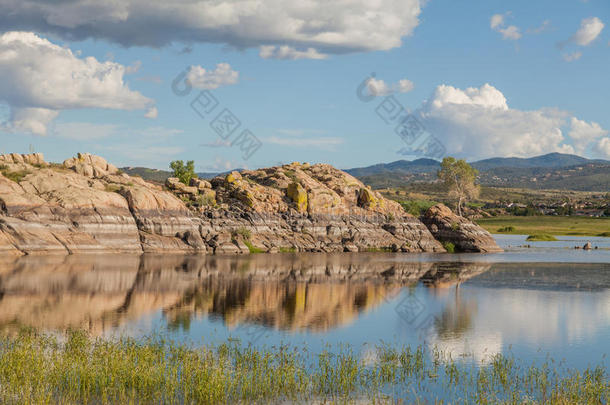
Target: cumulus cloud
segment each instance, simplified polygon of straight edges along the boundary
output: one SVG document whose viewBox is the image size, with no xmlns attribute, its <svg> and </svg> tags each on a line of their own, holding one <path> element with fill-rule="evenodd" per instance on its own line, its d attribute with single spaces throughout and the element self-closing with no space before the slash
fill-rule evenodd
<svg viewBox="0 0 610 405">
<path fill-rule="evenodd" d="M 21 0 L 0 0 L 0 27 L 3 31 L 14 30 L 27 30 L 54 34 L 73 40 L 82 40 L 88 38 L 102 39 L 128 46 L 147 46 L 158 47 L 177 42 L 189 44 L 200 42 L 224 43 L 240 48 L 257 47 L 264 45 L 284 45 L 299 49 L 314 49 L 322 53 L 338 53 L 383 50 L 399 47 L 403 37 L 410 35 L 418 24 L 423 0 L 386 0 L 370 1 L 330 2 L 326 0 L 312 0 L 305 3 L 279 0 L 182 0 L 170 2 L 159 0 L 81 0 L 59 1 Z"/>
<path fill-rule="evenodd" d="M 205 89 L 210 90 L 218 88 L 222 86 L 237 84 L 239 77 L 239 73 L 233 70 L 228 63 L 218 63 L 215 70 L 207 70 L 200 66 L 191 66 L 187 74 L 187 79 L 189 80 L 193 87 L 200 89 Z"/>
<path fill-rule="evenodd" d="M 556 109 L 543 109 L 526 111 L 510 108 L 502 92 L 489 84 L 485 84 L 479 88 L 468 88 L 464 90 L 446 85 L 438 86 L 431 97 L 415 113 L 425 127 L 443 143 L 450 155 L 473 159 L 485 158 L 499 155 L 526 157 L 553 152 L 573 153 L 583 151 L 599 137 L 606 133 L 598 124 L 579 120 L 567 113 Z M 562 130 L 569 122 L 571 129 L 566 136 Z"/>
<path fill-rule="evenodd" d="M 577 32 L 567 41 L 581 46 L 587 46 L 591 44 L 600 34 L 604 28 L 604 24 L 599 18 L 595 17 L 589 17 L 591 18 L 586 18 L 581 21 L 581 25 Z"/>
<path fill-rule="evenodd" d="M 490 20 L 490 28 L 502 34 L 504 40 L 505 39 L 516 40 L 520 39 L 522 35 L 519 28 L 517 26 L 513 25 L 506 26 L 505 21 L 505 15 L 499 14 L 494 14 Z"/>
<path fill-rule="evenodd" d="M 57 45 L 33 33 L 25 32 L 10 32 L 0 35 L 0 99 L 10 106 L 11 112 L 8 122 L 2 125 L 5 130 L 30 132 L 39 135 L 45 135 L 49 124 L 56 118 L 61 110 L 85 108 L 101 108 L 127 110 L 146 109 L 152 108 L 153 101 L 136 91 L 130 90 L 123 80 L 126 70 L 125 66 L 110 61 L 100 62 L 92 57 L 80 58 L 69 49 Z"/>
<path fill-rule="evenodd" d="M 605 137 L 601 139 L 600 139 L 596 145 L 596 149 L 598 153 L 607 158 L 610 158 L 610 139 L 609 137 Z"/>
<path fill-rule="evenodd" d="M 311 47 L 301 51 L 289 46 L 285 46 L 264 45 L 260 47 L 259 56 L 265 59 L 295 60 L 302 59 L 325 59 L 329 56 L 321 53 Z"/>
<path fill-rule="evenodd" d="M 400 79 L 397 83 L 389 85 L 383 80 L 372 77 L 366 82 L 366 88 L 369 95 L 376 96 L 382 96 L 387 95 L 398 92 L 399 93 L 405 93 L 409 92 L 413 90 L 414 86 L 413 82 L 407 79 Z"/>
<path fill-rule="evenodd" d="M 599 138 L 608 134 L 608 131 L 602 128 L 598 123 L 594 122 L 587 123 L 586 121 L 580 120 L 575 117 L 571 117 L 571 127 L 569 132 L 569 136 L 573 141 L 574 146 L 577 153 L 583 153 L 588 145 Z"/>
</svg>

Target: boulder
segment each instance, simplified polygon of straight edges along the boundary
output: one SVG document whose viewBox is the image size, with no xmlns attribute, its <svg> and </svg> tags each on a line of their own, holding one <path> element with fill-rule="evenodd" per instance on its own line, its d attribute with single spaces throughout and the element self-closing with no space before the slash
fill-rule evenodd
<svg viewBox="0 0 610 405">
<path fill-rule="evenodd" d="M 307 203 L 308 197 L 306 192 L 304 188 L 297 182 L 293 182 L 288 185 L 286 192 L 287 196 L 291 199 L 296 206 L 298 212 L 307 212 Z"/>
<path fill-rule="evenodd" d="M 190 186 L 195 187 L 200 191 L 202 191 L 206 189 L 211 189 L 212 187 L 211 183 L 205 180 L 196 178 L 192 178 L 190 182 Z"/>
<path fill-rule="evenodd" d="M 420 219 L 427 227 L 435 238 L 443 243 L 452 243 L 457 251 L 464 252 L 499 252 L 503 250 L 496 243 L 491 234 L 481 227 L 468 220 L 453 213 L 449 208 L 442 204 L 438 204 L 428 209 Z"/>
<path fill-rule="evenodd" d="M 101 178 L 107 175 L 118 174 L 118 169 L 114 166 L 108 164 L 106 160 L 98 156 L 87 153 L 83 154 L 79 153 L 76 157 L 68 159 L 63 162 L 63 166 L 68 169 L 75 171 L 77 173 L 86 177 L 97 178 Z"/>
</svg>

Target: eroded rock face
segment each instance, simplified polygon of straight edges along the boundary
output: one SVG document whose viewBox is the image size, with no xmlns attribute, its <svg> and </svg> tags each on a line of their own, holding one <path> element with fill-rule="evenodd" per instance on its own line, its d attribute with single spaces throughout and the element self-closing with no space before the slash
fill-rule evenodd
<svg viewBox="0 0 610 405">
<path fill-rule="evenodd" d="M 198 225 L 191 222 L 192 215 L 180 200 L 170 193 L 141 179 L 118 174 L 118 170 L 102 158 L 87 154 L 82 154 L 59 165 L 47 164 L 39 155 L 21 155 L 18 159 L 12 154 L 0 156 L 3 169 L 0 175 L 0 252 L 14 254 L 81 253 L 114 251 L 140 253 L 144 251 L 190 251 L 199 249 L 186 243 L 178 233 L 193 230 L 198 234 Z"/>
<path fill-rule="evenodd" d="M 436 239 L 444 243 L 452 243 L 457 251 L 466 252 L 498 252 L 502 251 L 489 232 L 465 218 L 459 216 L 453 213 L 449 208 L 442 204 L 438 204 L 428 209 L 424 215 L 420 218 Z"/>
</svg>

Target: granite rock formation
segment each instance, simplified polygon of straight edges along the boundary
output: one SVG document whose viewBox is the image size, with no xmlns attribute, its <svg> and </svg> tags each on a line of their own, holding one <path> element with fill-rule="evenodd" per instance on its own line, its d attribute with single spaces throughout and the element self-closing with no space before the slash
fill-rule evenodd
<svg viewBox="0 0 610 405">
<path fill-rule="evenodd" d="M 176 252 L 234 254 L 287 251 L 336 252 L 348 251 L 441 252 L 446 251 L 421 221 L 406 213 L 398 203 L 386 199 L 347 173 L 324 164 L 311 165 L 298 163 L 250 171 L 235 172 L 207 181 L 194 178 L 188 186 L 171 177 L 164 186 L 124 174 L 100 157 L 88 154 L 80 154 L 59 164 L 45 162 L 41 154 L 0 154 L 0 253 L 18 255 L 25 254 L 109 252 Z M 469 233 L 453 235 L 458 239 L 463 236 L 460 246 L 486 251 L 492 243 L 483 237 L 472 239 L 470 234 L 483 235 L 482 230 L 457 216 L 455 220 L 468 224 Z M 447 237 L 441 232 L 439 240 Z"/>
<path fill-rule="evenodd" d="M 496 243 L 491 234 L 486 230 L 467 219 L 454 214 L 449 208 L 442 204 L 437 204 L 427 210 L 420 219 L 427 227 L 435 238 L 443 243 L 450 243 L 454 245 L 457 252 L 479 252 L 483 253 L 494 252 L 501 252 L 502 250 Z"/>
</svg>

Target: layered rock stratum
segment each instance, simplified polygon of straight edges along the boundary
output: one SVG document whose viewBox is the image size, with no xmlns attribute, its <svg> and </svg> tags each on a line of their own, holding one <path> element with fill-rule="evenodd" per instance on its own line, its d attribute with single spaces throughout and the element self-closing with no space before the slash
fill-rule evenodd
<svg viewBox="0 0 610 405">
<path fill-rule="evenodd" d="M 13 255 L 58 253 L 65 254 L 99 252 L 178 252 L 232 254 L 259 252 L 297 251 L 324 252 L 387 250 L 398 252 L 444 252 L 443 246 L 420 220 L 406 213 L 398 203 L 388 200 L 348 174 L 326 164 L 309 165 L 299 163 L 250 171 L 235 172 L 208 181 L 195 179 L 188 186 L 170 178 L 165 185 L 154 184 L 120 172 L 117 168 L 99 156 L 80 154 L 59 164 L 46 162 L 41 154 L 0 154 L 0 253 Z M 473 230 L 479 227 L 464 219 Z"/>
</svg>

